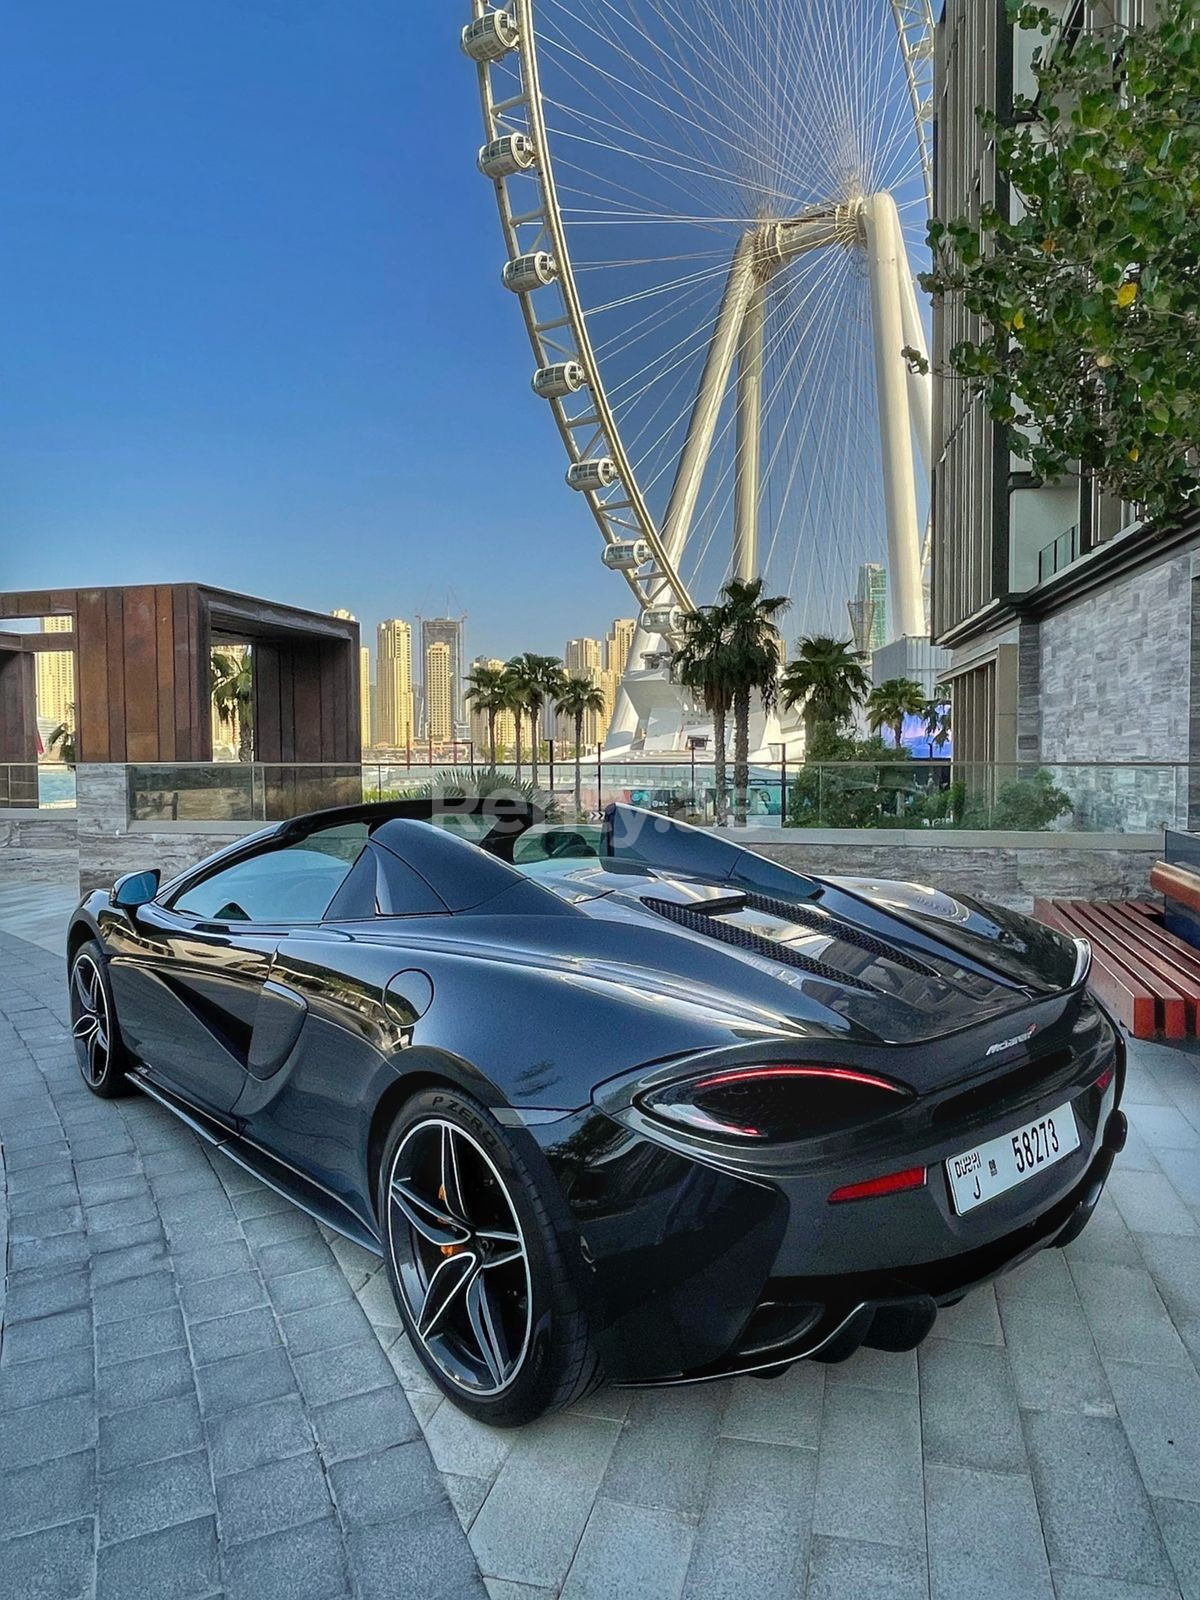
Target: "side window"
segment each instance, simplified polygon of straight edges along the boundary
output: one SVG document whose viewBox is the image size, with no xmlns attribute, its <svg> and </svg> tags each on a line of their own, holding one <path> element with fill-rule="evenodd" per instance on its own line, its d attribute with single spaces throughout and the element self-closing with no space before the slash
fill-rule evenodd
<svg viewBox="0 0 1200 1600">
<path fill-rule="evenodd" d="M 535 825 L 522 834 L 516 843 L 513 854 L 513 863 L 518 866 L 537 864 L 545 860 L 568 859 L 593 859 L 599 856 L 600 830 L 598 826 L 585 824 L 567 825 L 542 823 Z"/>
<path fill-rule="evenodd" d="M 183 891 L 172 903 L 174 909 L 211 921 L 281 922 L 318 923 L 361 853 L 367 838 L 366 823 L 352 823 L 313 834 L 297 842 L 272 849 L 217 871 Z"/>
</svg>

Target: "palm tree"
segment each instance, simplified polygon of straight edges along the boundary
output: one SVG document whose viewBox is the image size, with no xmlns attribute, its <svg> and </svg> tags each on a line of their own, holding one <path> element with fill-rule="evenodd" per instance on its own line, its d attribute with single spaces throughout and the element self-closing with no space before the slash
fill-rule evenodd
<svg viewBox="0 0 1200 1600">
<path fill-rule="evenodd" d="M 901 751 L 901 738 L 904 719 L 909 715 L 925 717 L 929 702 L 919 683 L 902 677 L 886 680 L 872 690 L 867 699 L 868 722 L 875 733 L 886 727 L 893 733 L 897 752 Z"/>
<path fill-rule="evenodd" d="M 935 686 L 932 698 L 929 700 L 925 716 L 925 727 L 927 736 L 933 749 L 939 749 L 946 744 L 951 735 L 951 689 L 949 685 L 940 683 Z"/>
<path fill-rule="evenodd" d="M 467 676 L 465 697 L 474 705 L 475 709 L 485 714 L 487 719 L 490 765 L 494 769 L 497 763 L 496 724 L 498 715 L 509 708 L 508 688 L 506 682 L 506 669 L 502 666 L 493 667 L 484 665 L 475 667 Z"/>
<path fill-rule="evenodd" d="M 57 757 L 69 768 L 74 768 L 76 761 L 76 734 L 74 725 L 75 709 L 74 703 L 68 703 L 65 707 L 65 718 L 49 734 L 46 746 L 47 754 L 54 755 L 57 746 Z"/>
<path fill-rule="evenodd" d="M 584 717 L 590 713 L 603 713 L 606 703 L 603 691 L 587 677 L 568 676 L 563 679 L 555 699 L 555 709 L 558 714 L 572 718 L 575 732 L 575 806 L 577 815 L 582 814 L 580 752 Z"/>
<path fill-rule="evenodd" d="M 726 778 L 726 719 L 731 706 L 732 695 L 728 676 L 723 614 L 720 608 L 709 606 L 685 614 L 683 620 L 683 643 L 672 657 L 671 672 L 676 681 L 693 692 L 713 720 L 714 740 L 714 767 L 716 822 L 720 826 L 725 816 Z"/>
<path fill-rule="evenodd" d="M 249 646 L 242 646 L 235 652 L 213 651 L 211 658 L 212 683 L 211 692 L 212 702 L 221 723 L 237 730 L 239 761 L 252 761 L 253 689 L 251 654 Z"/>
<path fill-rule="evenodd" d="M 863 704 L 870 690 L 870 680 L 865 667 L 865 659 L 850 642 L 822 635 L 804 637 L 799 641 L 796 658 L 785 668 L 780 686 L 782 702 L 789 709 L 799 704 L 803 706 L 806 745 L 811 747 L 817 728 L 825 724 L 835 729 L 851 720 L 857 707 Z"/>
<path fill-rule="evenodd" d="M 533 783 L 537 785 L 542 713 L 545 705 L 558 693 L 564 674 L 561 660 L 556 657 L 526 652 L 508 662 L 508 672 L 520 691 L 522 704 L 530 717 L 532 750 L 531 757 Z"/>
<path fill-rule="evenodd" d="M 783 652 L 782 640 L 774 618 L 782 615 L 791 604 L 787 596 L 764 596 L 762 578 L 746 581 L 735 579 L 724 585 L 720 609 L 723 614 L 726 645 L 726 670 L 731 689 L 734 720 L 734 784 L 735 826 L 745 826 L 749 780 L 748 748 L 751 695 L 758 694 L 765 710 L 771 711 L 778 691 L 779 671 Z"/>
</svg>

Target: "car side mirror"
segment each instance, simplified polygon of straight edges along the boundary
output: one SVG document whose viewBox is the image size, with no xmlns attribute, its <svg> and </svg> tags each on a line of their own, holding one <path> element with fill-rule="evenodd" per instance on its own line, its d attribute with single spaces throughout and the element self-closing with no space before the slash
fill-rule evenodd
<svg viewBox="0 0 1200 1600">
<path fill-rule="evenodd" d="M 110 904 L 124 909 L 133 910 L 153 900 L 159 889 L 161 877 L 160 869 L 154 868 L 123 875 L 117 879 L 110 893 Z"/>
</svg>

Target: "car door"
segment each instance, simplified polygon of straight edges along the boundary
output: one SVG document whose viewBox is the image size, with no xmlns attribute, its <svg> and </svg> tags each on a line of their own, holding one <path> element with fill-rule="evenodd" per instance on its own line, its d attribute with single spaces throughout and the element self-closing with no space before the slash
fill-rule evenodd
<svg viewBox="0 0 1200 1600">
<path fill-rule="evenodd" d="M 344 824 L 289 843 L 271 845 L 187 880 L 181 888 L 137 909 L 122 927 L 110 931 L 110 970 L 121 1028 L 130 1049 L 149 1069 L 153 1077 L 199 1107 L 219 1114 L 229 1112 L 244 1086 L 263 995 L 280 942 L 296 929 L 318 924 L 366 843 L 366 824 Z"/>
</svg>

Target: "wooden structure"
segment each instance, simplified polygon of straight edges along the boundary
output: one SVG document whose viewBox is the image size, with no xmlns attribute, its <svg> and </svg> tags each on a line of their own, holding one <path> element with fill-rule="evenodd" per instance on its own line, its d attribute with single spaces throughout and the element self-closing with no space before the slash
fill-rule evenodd
<svg viewBox="0 0 1200 1600">
<path fill-rule="evenodd" d="M 1094 954 L 1090 985 L 1134 1037 L 1179 1039 L 1200 1034 L 1200 952 L 1168 930 L 1158 906 L 1146 901 L 1115 901 L 1035 900 L 1034 910 L 1036 917 L 1068 934 L 1088 938 Z M 1150 882 L 1164 871 L 1161 863 Z M 1160 875 L 1156 886 L 1165 886 Z"/>
<path fill-rule="evenodd" d="M 38 752 L 34 704 L 34 655 L 38 649 L 73 650 L 75 659 L 76 756 L 79 763 L 208 762 L 212 760 L 211 651 L 214 644 L 244 642 L 253 646 L 254 760 L 270 763 L 360 763 L 358 623 L 193 583 L 0 593 L 0 763 L 33 763 Z M 6 620 L 71 615 L 73 631 L 35 634 L 7 631 Z"/>
</svg>

